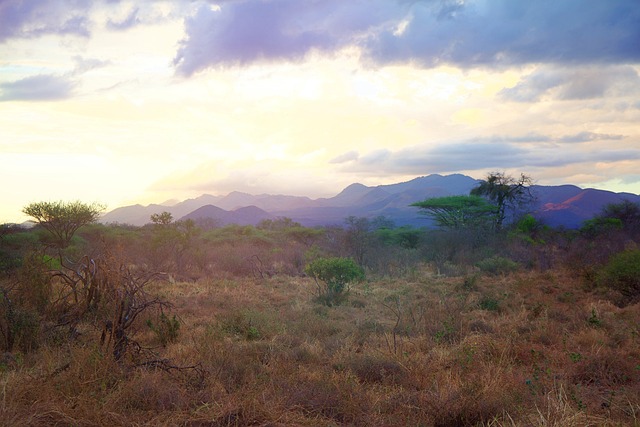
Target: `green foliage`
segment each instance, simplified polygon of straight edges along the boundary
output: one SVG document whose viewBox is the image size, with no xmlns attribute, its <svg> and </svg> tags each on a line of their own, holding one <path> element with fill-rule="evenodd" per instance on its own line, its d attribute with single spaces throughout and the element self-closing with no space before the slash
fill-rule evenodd
<svg viewBox="0 0 640 427">
<path fill-rule="evenodd" d="M 593 327 L 598 327 L 602 326 L 602 321 L 595 308 L 592 308 L 591 314 L 587 320 L 588 324 Z"/>
<path fill-rule="evenodd" d="M 212 243 L 217 244 L 228 243 L 232 245 L 247 243 L 261 247 L 266 247 L 273 246 L 275 243 L 269 235 L 267 230 L 254 227 L 249 225 L 245 226 L 233 225 L 234 224 L 204 232 L 203 238 Z"/>
<path fill-rule="evenodd" d="M 159 214 L 152 214 L 150 217 L 151 222 L 156 225 L 168 225 L 172 223 L 173 222 L 173 218 L 171 213 L 165 211 Z"/>
<path fill-rule="evenodd" d="M 600 272 L 597 278 L 598 284 L 614 289 L 633 300 L 640 298 L 640 250 L 635 249 L 624 251 L 613 256 Z"/>
<path fill-rule="evenodd" d="M 500 305 L 498 300 L 492 297 L 487 296 L 483 296 L 485 297 L 482 297 L 478 304 L 480 309 L 488 311 L 492 311 L 496 312 L 500 310 Z"/>
<path fill-rule="evenodd" d="M 171 222 L 172 218 L 170 213 L 164 212 L 161 214 L 155 214 L 150 217 L 154 223 L 152 229 L 151 249 L 152 265 L 157 269 L 170 270 L 172 266 L 178 273 L 182 273 L 188 260 L 188 251 L 194 246 L 194 242 L 201 232 L 193 220 L 189 219 L 182 221 Z"/>
<path fill-rule="evenodd" d="M 465 277 L 464 278 L 462 285 L 462 289 L 465 291 L 472 291 L 477 289 L 477 285 L 479 277 L 479 275 L 477 274 L 473 274 Z"/>
<path fill-rule="evenodd" d="M 61 262 L 59 258 L 55 258 L 45 254 L 45 255 L 42 256 L 42 265 L 46 267 L 47 269 L 52 270 L 60 270 L 62 267 Z"/>
<path fill-rule="evenodd" d="M 640 204 L 632 202 L 626 199 L 621 202 L 607 205 L 603 208 L 600 217 L 605 218 L 617 219 L 621 221 L 622 225 L 625 229 L 636 230 L 640 229 Z"/>
<path fill-rule="evenodd" d="M 580 232 L 584 235 L 591 238 L 609 233 L 615 230 L 619 230 L 623 228 L 623 224 L 621 220 L 617 218 L 601 217 L 596 217 L 589 220 L 584 221 L 583 225 L 580 229 Z"/>
<path fill-rule="evenodd" d="M 411 204 L 410 206 L 418 207 L 434 220 L 439 227 L 450 229 L 457 229 L 469 227 L 477 227 L 487 225 L 495 220 L 496 206 L 491 204 L 482 197 L 474 195 L 468 196 L 453 196 L 433 198 Z"/>
<path fill-rule="evenodd" d="M 421 236 L 423 232 L 410 226 L 404 226 L 396 228 L 380 228 L 375 231 L 375 236 L 386 245 L 396 245 L 406 249 L 416 249 L 420 242 Z"/>
<path fill-rule="evenodd" d="M 350 258 L 333 257 L 331 258 L 320 258 L 313 261 L 305 267 L 305 273 L 314 279 L 317 286 L 319 299 L 325 304 L 330 306 L 339 301 L 351 283 L 355 283 L 364 279 L 364 270 Z"/>
<path fill-rule="evenodd" d="M 510 238 L 520 240 L 533 245 L 545 244 L 545 242 L 540 235 L 549 230 L 549 227 L 544 225 L 530 214 L 526 214 L 517 222 L 508 234 Z"/>
<path fill-rule="evenodd" d="M 180 323 L 174 314 L 170 319 L 163 311 L 160 316 L 157 323 L 154 324 L 150 319 L 146 321 L 147 326 L 154 332 L 164 348 L 167 344 L 175 342 L 179 336 Z"/>
<path fill-rule="evenodd" d="M 277 333 L 279 327 L 272 314 L 253 310 L 241 310 L 228 313 L 221 317 L 219 325 L 221 332 L 227 335 L 237 338 L 249 341 L 254 341 L 268 338 Z"/>
<path fill-rule="evenodd" d="M 439 329 L 435 332 L 434 337 L 434 341 L 438 344 L 451 344 L 455 343 L 459 335 L 459 331 L 455 319 L 451 316 L 444 319 L 441 324 Z"/>
<path fill-rule="evenodd" d="M 78 229 L 83 226 L 97 221 L 105 207 L 99 203 L 87 204 L 79 201 L 69 202 L 57 201 L 59 202 L 41 202 L 29 204 L 23 209 L 23 213 L 35 219 L 33 220 L 51 233 L 54 238 L 55 245 L 59 248 L 66 248 L 69 244 L 73 236 Z"/>
<path fill-rule="evenodd" d="M 570 354 L 569 352 L 569 357 L 573 363 L 577 363 L 584 359 L 584 357 L 581 353 L 577 352 L 571 352 Z"/>
<path fill-rule="evenodd" d="M 301 227 L 300 223 L 294 221 L 290 218 L 284 217 L 273 219 L 263 219 L 257 224 L 256 228 L 273 231 L 280 231 L 292 228 L 296 228 Z"/>
<path fill-rule="evenodd" d="M 540 228 L 540 224 L 531 214 L 527 214 L 518 221 L 515 228 L 517 232 L 528 234 L 533 234 L 536 230 Z"/>
<path fill-rule="evenodd" d="M 37 244 L 38 240 L 38 235 L 31 230 L 27 230 L 19 226 L 8 224 L 2 224 L 0 227 L 0 271 L 7 272 L 19 268 L 22 264 L 26 252 Z"/>
<path fill-rule="evenodd" d="M 502 257 L 498 256 L 493 257 L 484 259 L 475 265 L 483 272 L 495 275 L 507 274 L 515 271 L 519 268 L 519 264 L 507 258 Z"/>
</svg>

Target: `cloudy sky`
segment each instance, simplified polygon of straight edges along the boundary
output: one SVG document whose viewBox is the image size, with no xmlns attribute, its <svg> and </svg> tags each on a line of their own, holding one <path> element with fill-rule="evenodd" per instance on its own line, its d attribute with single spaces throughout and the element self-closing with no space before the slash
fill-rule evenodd
<svg viewBox="0 0 640 427">
<path fill-rule="evenodd" d="M 531 175 L 538 184 L 568 184 L 640 193 L 640 5 L 637 0 L 271 0 L 174 1 L 0 0 L 0 223 L 25 220 L 20 211 L 27 203 L 44 200 L 102 201 L 110 209 L 127 204 L 158 202 L 237 190 L 257 194 L 266 192 L 316 197 L 333 196 L 349 183 L 386 184 L 434 173 L 462 173 L 478 178 L 491 171 Z"/>
</svg>

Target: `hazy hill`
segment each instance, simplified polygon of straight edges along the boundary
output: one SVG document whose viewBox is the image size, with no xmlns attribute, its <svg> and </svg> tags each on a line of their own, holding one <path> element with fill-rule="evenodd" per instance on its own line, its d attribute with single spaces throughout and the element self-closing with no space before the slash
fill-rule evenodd
<svg viewBox="0 0 640 427">
<path fill-rule="evenodd" d="M 256 195 L 239 192 L 232 192 L 225 196 L 204 195 L 168 206 L 155 204 L 147 206 L 136 205 L 118 208 L 104 215 L 101 221 L 107 223 L 126 223 L 136 225 L 148 224 L 151 214 L 167 211 L 176 219 L 187 218 L 213 218 L 221 224 L 255 224 L 261 220 L 279 217 L 287 217 L 307 226 L 342 224 L 347 216 L 370 217 L 385 216 L 391 219 L 398 225 L 424 226 L 429 224 L 428 220 L 419 215 L 418 209 L 408 206 L 415 202 L 434 197 L 466 194 L 477 185 L 478 180 L 459 174 L 445 176 L 434 174 L 398 183 L 371 187 L 358 183 L 351 184 L 331 198 L 311 199 L 307 197 L 262 194 Z M 616 193 L 604 190 L 584 189 L 572 185 L 550 186 L 533 185 L 532 190 L 537 199 L 532 208 L 535 215 L 551 226 L 579 227 L 584 220 L 591 218 L 607 204 L 620 202 L 625 199 L 640 203 L 640 196 L 628 193 Z"/>
<path fill-rule="evenodd" d="M 242 207 L 232 211 L 228 211 L 212 205 L 207 205 L 199 208 L 179 219 L 183 220 L 190 219 L 198 221 L 204 219 L 209 220 L 213 220 L 217 225 L 222 226 L 230 224 L 245 225 L 256 225 L 261 221 L 267 219 L 275 219 L 275 216 L 271 215 L 265 211 L 255 206 Z"/>
</svg>

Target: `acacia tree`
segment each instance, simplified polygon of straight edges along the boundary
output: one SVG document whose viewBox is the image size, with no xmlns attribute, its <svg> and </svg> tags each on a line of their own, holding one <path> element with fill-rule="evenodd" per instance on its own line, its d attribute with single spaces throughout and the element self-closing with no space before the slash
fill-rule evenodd
<svg viewBox="0 0 640 427">
<path fill-rule="evenodd" d="M 52 234 L 54 238 L 54 243 L 57 248 L 63 249 L 68 246 L 76 231 L 81 227 L 97 221 L 105 206 L 98 203 L 87 204 L 79 201 L 68 202 L 60 201 L 55 202 L 40 202 L 32 203 L 23 208 L 22 212 L 33 218 L 35 222 L 44 228 Z"/>
<path fill-rule="evenodd" d="M 485 225 L 489 222 L 494 220 L 496 213 L 496 207 L 480 196 L 468 196 L 461 195 L 457 196 L 453 196 L 432 198 L 419 202 L 414 203 L 410 205 L 421 209 L 427 215 L 433 218 L 440 228 L 456 229 L 460 229 L 468 227 L 476 227 Z"/>
<path fill-rule="evenodd" d="M 473 196 L 480 196 L 484 197 L 496 205 L 495 225 L 496 231 L 501 229 L 509 212 L 514 214 L 520 209 L 533 202 L 534 198 L 530 188 L 532 182 L 532 178 L 522 173 L 518 179 L 501 172 L 492 172 L 487 175 L 486 179 L 481 181 L 478 186 L 471 190 L 470 194 Z"/>
</svg>

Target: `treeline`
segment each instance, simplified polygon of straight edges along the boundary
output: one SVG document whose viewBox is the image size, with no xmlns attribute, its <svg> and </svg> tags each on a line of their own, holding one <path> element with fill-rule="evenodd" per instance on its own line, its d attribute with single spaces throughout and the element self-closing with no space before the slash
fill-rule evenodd
<svg viewBox="0 0 640 427">
<path fill-rule="evenodd" d="M 600 215 L 588 221 L 579 230 L 553 229 L 525 214 L 497 229 L 475 221 L 463 226 L 428 228 L 397 226 L 388 218 L 348 217 L 342 226 L 305 227 L 288 218 L 265 220 L 254 226 L 229 225 L 222 227 L 202 227 L 192 220 L 176 221 L 167 212 L 152 216 L 150 224 L 140 227 L 118 224 L 84 223 L 65 243 L 61 254 L 59 241 L 41 223 L 29 228 L 7 224 L 2 225 L 0 239 L 0 267 L 5 277 L 17 273 L 38 250 L 46 258 L 78 259 L 84 256 L 96 257 L 108 250 L 139 270 L 164 274 L 172 280 L 193 281 L 206 277 L 249 276 L 260 278 L 276 275 L 301 275 L 309 262 L 322 257 L 346 257 L 354 259 L 369 275 L 396 277 L 416 273 L 426 265 L 441 275 L 465 275 L 482 267 L 487 268 L 491 260 L 508 265 L 503 259 L 510 260 L 522 268 L 548 269 L 559 266 L 568 266 L 588 276 L 607 262 L 612 255 L 627 249 L 633 249 L 640 238 L 640 206 L 629 202 L 606 206 Z"/>
<path fill-rule="evenodd" d="M 90 317 L 96 320 L 94 326 L 110 336 L 111 351 L 120 354 L 131 339 L 127 334 L 127 317 L 154 314 L 158 319 L 146 319 L 156 325 L 170 303 L 150 296 L 146 291 L 147 284 L 154 280 L 190 282 L 206 279 L 248 277 L 260 280 L 277 275 L 301 276 L 317 270 L 306 268 L 316 261 L 326 259 L 351 260 L 370 278 L 418 277 L 426 271 L 443 276 L 471 276 L 477 273 L 504 274 L 520 269 L 569 268 L 589 286 L 600 289 L 618 305 L 630 304 L 640 298 L 640 252 L 637 246 L 640 236 L 640 206 L 627 201 L 609 206 L 578 230 L 551 229 L 522 210 L 528 200 L 527 185 L 530 181 L 525 175 L 515 181 L 506 176 L 491 176 L 469 195 L 426 200 L 415 204 L 437 220 L 438 228 L 397 227 L 389 218 L 348 217 L 342 226 L 309 228 L 287 218 L 265 220 L 254 226 L 229 225 L 222 227 L 190 220 L 176 221 L 166 212 L 152 215 L 149 224 L 142 227 L 96 223 L 103 206 L 78 202 L 34 203 L 23 210 L 34 219 L 32 229 L 4 223 L 0 231 L 0 348 L 9 352 L 17 346 L 26 349 L 36 346 L 44 329 L 52 338 L 62 333 L 73 336 L 79 322 Z"/>
</svg>

